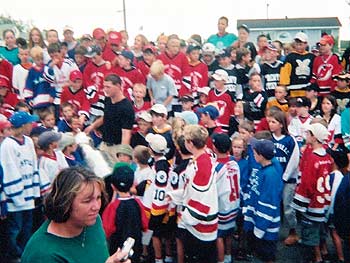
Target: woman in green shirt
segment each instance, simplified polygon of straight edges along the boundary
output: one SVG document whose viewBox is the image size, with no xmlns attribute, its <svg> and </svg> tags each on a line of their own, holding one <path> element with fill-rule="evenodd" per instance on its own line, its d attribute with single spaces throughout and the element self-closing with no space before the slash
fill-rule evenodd
<svg viewBox="0 0 350 263">
<path fill-rule="evenodd" d="M 46 263 L 61 262 L 84 263 L 88 262 L 101 263 L 119 263 L 126 253 L 119 251 L 109 257 L 106 239 L 99 214 L 102 202 L 105 196 L 104 185 L 103 180 L 84 168 L 78 167 L 73 167 L 62 170 L 55 179 L 52 185 L 52 190 L 45 199 L 45 208 L 48 219 L 31 238 L 27 244 L 21 260 L 22 263 Z"/>
<path fill-rule="evenodd" d="M 5 46 L 1 46 L 0 49 L 0 56 L 4 58 L 9 61 L 12 65 L 15 65 L 20 63 L 20 60 L 18 56 L 19 51 L 17 46 L 16 43 L 16 39 L 14 31 L 10 29 L 7 29 L 3 31 L 3 38 L 5 42 Z"/>
</svg>

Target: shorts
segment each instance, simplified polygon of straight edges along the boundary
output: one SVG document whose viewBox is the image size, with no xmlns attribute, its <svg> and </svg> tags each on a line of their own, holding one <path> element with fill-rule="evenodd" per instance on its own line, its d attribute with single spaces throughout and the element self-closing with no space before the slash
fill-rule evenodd
<svg viewBox="0 0 350 263">
<path fill-rule="evenodd" d="M 175 230 L 168 225 L 169 224 L 163 224 L 162 222 L 162 224 L 158 226 L 153 229 L 153 237 L 169 239 L 173 237 L 174 235 Z"/>
<path fill-rule="evenodd" d="M 183 244 L 184 252 L 187 262 L 206 263 L 216 263 L 217 261 L 216 244 L 216 240 L 210 241 L 206 241 L 200 240 L 194 236 L 187 230 L 182 228 L 177 228 L 177 238 L 181 240 Z"/>
<path fill-rule="evenodd" d="M 264 262 L 273 261 L 275 261 L 276 257 L 277 245 L 277 240 L 270 240 L 260 239 L 255 236 L 252 232 L 248 232 L 248 245 L 251 247 L 257 258 Z"/>
<path fill-rule="evenodd" d="M 323 223 L 319 222 L 313 222 L 303 218 L 301 221 L 301 242 L 303 245 L 310 246 L 318 246 L 320 242 L 321 238 L 323 238 L 324 234 L 322 229 L 324 229 L 324 227 L 322 227 Z"/>
<path fill-rule="evenodd" d="M 235 228 L 229 228 L 231 229 L 223 230 L 218 229 L 218 238 L 225 238 L 229 236 L 233 236 Z"/>
</svg>

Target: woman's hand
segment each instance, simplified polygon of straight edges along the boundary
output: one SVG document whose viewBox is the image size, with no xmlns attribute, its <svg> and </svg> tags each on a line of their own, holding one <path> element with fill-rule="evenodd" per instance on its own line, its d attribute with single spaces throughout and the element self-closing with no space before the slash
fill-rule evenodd
<svg viewBox="0 0 350 263">
<path fill-rule="evenodd" d="M 112 255 L 107 259 L 105 263 L 121 263 L 119 262 L 127 263 L 131 263 L 131 261 L 132 260 L 128 259 L 124 261 L 121 260 L 126 256 L 127 256 L 128 253 L 126 252 L 122 252 L 120 248 L 118 248 L 118 250 Z"/>
</svg>

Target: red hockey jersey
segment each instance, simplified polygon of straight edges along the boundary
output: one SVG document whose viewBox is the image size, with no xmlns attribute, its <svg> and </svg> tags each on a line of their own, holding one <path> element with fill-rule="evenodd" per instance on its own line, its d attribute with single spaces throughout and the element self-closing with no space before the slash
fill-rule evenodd
<svg viewBox="0 0 350 263">
<path fill-rule="evenodd" d="M 314 59 L 312 71 L 312 78 L 310 82 L 317 83 L 320 89 L 320 95 L 324 96 L 330 94 L 330 92 L 334 90 L 336 86 L 336 82 L 333 78 L 334 76 L 339 74 L 342 70 L 342 67 L 339 61 L 338 55 L 332 54 L 324 57 L 323 55 L 318 56 Z"/>
<path fill-rule="evenodd" d="M 293 208 L 303 213 L 304 217 L 311 221 L 320 222 L 324 222 L 326 219 L 326 213 L 330 204 L 331 191 L 329 181 L 329 176 L 332 171 L 333 161 L 330 156 L 326 152 L 323 147 L 312 152 L 312 154 L 308 154 L 308 161 L 304 165 L 301 177 L 301 181 L 297 188 L 292 205 Z"/>
<path fill-rule="evenodd" d="M 227 90 L 220 92 L 215 89 L 213 89 L 209 91 L 208 98 L 208 103 L 215 103 L 217 106 L 219 110 L 219 114 L 218 123 L 222 126 L 224 130 L 227 130 L 229 123 L 230 117 L 234 115 L 234 107 L 235 105 L 230 95 Z"/>
<path fill-rule="evenodd" d="M 119 67 L 117 67 L 116 70 L 116 74 L 121 77 L 122 83 L 122 89 L 125 97 L 131 100 L 133 99 L 132 92 L 134 84 L 139 83 L 146 84 L 146 80 L 142 74 L 140 70 L 139 70 L 134 67 L 130 67 L 132 68 L 127 70 Z"/>
<path fill-rule="evenodd" d="M 79 115 L 83 114 L 89 117 L 90 105 L 85 92 L 83 88 L 82 88 L 77 91 L 73 91 L 69 86 L 65 86 L 67 87 L 64 87 L 61 96 L 61 103 L 68 102 L 74 105 L 78 114 Z"/>
</svg>

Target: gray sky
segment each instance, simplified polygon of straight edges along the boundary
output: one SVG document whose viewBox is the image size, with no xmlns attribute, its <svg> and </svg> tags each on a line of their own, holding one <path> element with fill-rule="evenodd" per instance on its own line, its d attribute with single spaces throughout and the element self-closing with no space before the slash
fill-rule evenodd
<svg viewBox="0 0 350 263">
<path fill-rule="evenodd" d="M 151 40 L 155 40 L 157 35 L 163 31 L 167 34 L 176 33 L 182 38 L 186 39 L 192 34 L 196 33 L 205 38 L 217 31 L 217 19 L 221 16 L 227 16 L 230 21 L 229 32 L 236 33 L 236 19 L 267 19 L 267 3 L 269 4 L 268 13 L 269 18 L 282 18 L 286 16 L 290 18 L 301 17 L 323 17 L 338 16 L 343 26 L 340 32 L 340 39 L 350 39 L 350 5 L 347 4 L 350 0 L 235 0 L 143 0 L 126 0 L 127 28 L 131 37 L 128 44 L 132 44 L 132 40 L 137 33 L 143 33 Z M 99 0 L 95 1 L 65 0 L 56 1 L 40 0 L 27 1 L 23 0 L 13 0 L 9 1 L 2 1 L 0 13 L 11 16 L 16 19 L 21 19 L 26 22 L 31 21 L 41 29 L 55 28 L 61 33 L 64 26 L 69 25 L 75 29 L 75 35 L 80 36 L 85 33 L 92 33 L 93 28 L 101 27 L 107 30 L 113 28 L 117 30 L 123 29 L 122 0 Z"/>
</svg>

